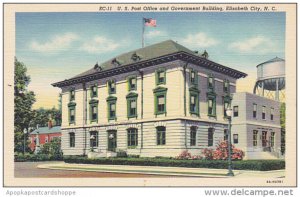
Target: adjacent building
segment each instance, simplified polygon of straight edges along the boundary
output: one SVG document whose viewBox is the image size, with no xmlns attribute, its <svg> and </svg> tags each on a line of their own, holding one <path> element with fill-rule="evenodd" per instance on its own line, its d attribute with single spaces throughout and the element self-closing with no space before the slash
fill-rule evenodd
<svg viewBox="0 0 300 197">
<path fill-rule="evenodd" d="M 275 159 L 280 157 L 281 153 L 281 136 L 280 113 L 280 102 L 273 100 L 264 97 L 249 93 L 243 92 L 233 93 L 232 106 L 233 111 L 232 122 L 232 136 L 233 134 L 232 142 L 236 147 L 242 149 L 245 153 L 245 159 Z"/>
<path fill-rule="evenodd" d="M 62 137 L 61 136 L 61 128 L 60 126 L 56 126 L 52 127 L 52 125 L 47 126 L 49 127 L 40 127 L 33 131 L 29 134 L 30 143 L 29 146 L 32 151 L 34 151 L 38 148 L 42 147 L 45 143 L 51 142 L 53 139 Z"/>
<path fill-rule="evenodd" d="M 97 64 L 89 70 L 74 77 L 53 84 L 53 86 L 62 88 L 62 124 L 61 128 L 62 138 L 62 148 L 64 155 L 86 155 L 91 149 L 104 155 L 121 150 L 125 151 L 129 154 L 139 155 L 144 157 L 165 156 L 177 156 L 184 150 L 188 150 L 195 155 L 200 155 L 203 148 L 214 148 L 218 142 L 226 138 L 228 123 L 225 111 L 232 100 L 232 94 L 236 92 L 236 80 L 247 76 L 245 73 L 216 63 L 181 45 L 171 40 L 163 42 L 123 54 L 99 65 Z M 241 110 L 245 103 L 238 103 Z"/>
</svg>

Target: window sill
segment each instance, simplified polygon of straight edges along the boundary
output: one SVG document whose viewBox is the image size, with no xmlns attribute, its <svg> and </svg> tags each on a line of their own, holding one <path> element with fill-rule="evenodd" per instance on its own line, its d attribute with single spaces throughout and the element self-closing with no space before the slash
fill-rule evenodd
<svg viewBox="0 0 300 197">
<path fill-rule="evenodd" d="M 156 112 L 155 115 L 160 115 L 165 114 L 166 116 L 166 112 Z"/>
<path fill-rule="evenodd" d="M 133 118 L 137 118 L 139 116 L 135 115 L 132 115 L 127 117 L 129 119 Z"/>
<path fill-rule="evenodd" d="M 136 149 L 138 147 L 136 146 L 128 146 L 128 149 Z"/>
<path fill-rule="evenodd" d="M 117 120 L 117 118 L 115 117 L 112 117 L 108 118 L 108 120 Z"/>
</svg>

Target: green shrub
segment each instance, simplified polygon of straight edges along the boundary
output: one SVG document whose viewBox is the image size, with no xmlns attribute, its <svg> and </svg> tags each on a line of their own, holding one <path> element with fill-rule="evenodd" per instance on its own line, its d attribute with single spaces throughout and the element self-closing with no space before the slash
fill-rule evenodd
<svg viewBox="0 0 300 197">
<path fill-rule="evenodd" d="M 17 162 L 35 161 L 46 161 L 61 160 L 63 159 L 62 156 L 52 155 L 40 153 L 38 154 L 33 154 L 25 153 L 24 155 L 22 154 L 15 154 L 14 157 L 14 161 Z"/>
<path fill-rule="evenodd" d="M 117 157 L 124 158 L 128 157 L 127 156 L 127 152 L 123 150 L 121 150 L 121 149 L 117 151 Z"/>
<path fill-rule="evenodd" d="M 150 166 L 158 166 L 177 167 L 200 168 L 207 168 L 224 169 L 228 169 L 228 162 L 224 160 L 179 160 L 168 158 L 131 158 L 133 157 L 125 158 L 103 158 L 89 159 L 85 157 L 81 156 L 66 156 L 63 160 L 67 163 L 95 164 L 118 165 L 127 165 Z M 233 161 L 233 168 L 237 170 L 256 170 L 263 171 L 285 169 L 285 160 L 242 160 L 240 161 Z"/>
</svg>

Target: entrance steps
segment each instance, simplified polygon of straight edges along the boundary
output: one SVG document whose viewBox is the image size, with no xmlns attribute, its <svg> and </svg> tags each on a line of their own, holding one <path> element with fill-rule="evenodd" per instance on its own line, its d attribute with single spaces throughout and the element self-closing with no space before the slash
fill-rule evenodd
<svg viewBox="0 0 300 197">
<path fill-rule="evenodd" d="M 116 152 L 108 151 L 100 151 L 98 152 L 89 152 L 88 154 L 88 158 L 101 158 L 112 157 L 116 157 L 117 155 L 117 153 Z"/>
</svg>

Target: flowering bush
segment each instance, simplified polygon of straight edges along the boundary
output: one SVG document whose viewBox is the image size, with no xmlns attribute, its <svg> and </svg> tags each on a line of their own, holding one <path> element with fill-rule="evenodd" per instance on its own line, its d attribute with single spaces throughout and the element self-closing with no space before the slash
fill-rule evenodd
<svg viewBox="0 0 300 197">
<path fill-rule="evenodd" d="M 216 149 L 215 150 L 209 149 L 204 149 L 203 152 L 204 156 L 206 159 L 221 160 L 227 160 L 228 158 L 228 143 L 225 141 L 223 141 L 218 144 Z M 234 145 L 232 145 L 232 151 L 231 158 L 234 160 L 242 160 L 244 156 L 244 152 L 241 150 L 234 147 Z"/>
<path fill-rule="evenodd" d="M 199 155 L 193 155 L 193 156 L 187 151 L 189 150 L 186 150 L 182 151 L 182 153 L 178 156 L 174 158 L 176 159 L 190 159 L 194 160 L 198 159 L 202 159 L 203 158 Z"/>
<path fill-rule="evenodd" d="M 205 159 L 210 160 L 214 159 L 213 158 L 213 152 L 215 152 L 211 149 L 209 149 L 205 148 L 202 153 L 203 153 Z"/>
</svg>

